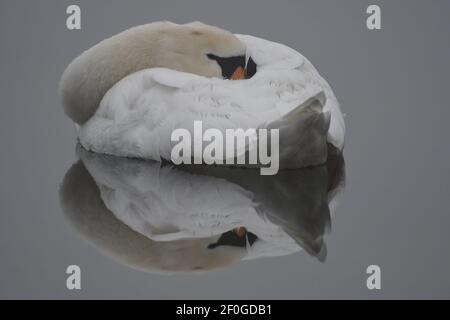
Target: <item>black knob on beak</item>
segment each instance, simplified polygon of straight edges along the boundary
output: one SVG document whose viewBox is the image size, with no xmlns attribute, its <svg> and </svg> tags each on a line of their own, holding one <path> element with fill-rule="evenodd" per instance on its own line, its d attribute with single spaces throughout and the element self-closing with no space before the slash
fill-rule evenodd
<svg viewBox="0 0 450 320">
<path fill-rule="evenodd" d="M 245 56 L 222 57 L 217 56 L 213 54 L 207 54 L 207 57 L 212 60 L 215 60 L 219 65 L 222 71 L 222 76 L 227 79 L 235 79 L 244 78 L 244 74 L 243 70 L 245 69 Z M 242 70 L 242 77 L 239 77 L 240 71 L 238 70 Z"/>
<path fill-rule="evenodd" d="M 254 75 L 257 71 L 257 66 L 252 57 L 249 57 L 245 70 L 245 79 L 248 79 L 254 76 Z"/>
<path fill-rule="evenodd" d="M 249 79 L 255 74 L 257 70 L 257 66 L 253 59 L 250 56 L 246 65 L 245 60 L 245 56 L 222 57 L 212 54 L 207 54 L 207 57 L 212 60 L 214 60 L 218 63 L 220 67 L 222 72 L 222 76 L 226 79 L 236 80 L 243 79 Z"/>
</svg>

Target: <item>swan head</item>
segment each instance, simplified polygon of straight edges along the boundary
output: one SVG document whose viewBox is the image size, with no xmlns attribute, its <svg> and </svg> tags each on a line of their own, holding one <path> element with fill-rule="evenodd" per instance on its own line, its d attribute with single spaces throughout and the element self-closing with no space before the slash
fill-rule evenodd
<svg viewBox="0 0 450 320">
<path fill-rule="evenodd" d="M 161 35 L 164 58 L 164 65 L 169 68 L 177 70 L 196 74 L 207 77 L 212 77 L 237 80 L 251 77 L 246 72 L 246 46 L 234 35 L 230 32 L 217 27 L 204 24 L 200 22 L 192 22 L 184 25 L 172 24 L 172 27 L 163 29 Z"/>
<path fill-rule="evenodd" d="M 246 45 L 230 32 L 220 28 L 196 22 L 181 25 L 169 22 L 156 22 L 129 29 L 102 41 L 84 52 L 70 63 L 62 75 L 60 82 L 60 92 L 65 113 L 74 121 L 79 124 L 85 123 L 97 110 L 101 100 L 108 90 L 119 81 L 128 75 L 147 68 L 166 68 L 212 78 L 241 79 L 250 78 L 256 70 L 256 66 L 249 57 L 247 64 L 251 67 L 246 69 Z"/>
</svg>

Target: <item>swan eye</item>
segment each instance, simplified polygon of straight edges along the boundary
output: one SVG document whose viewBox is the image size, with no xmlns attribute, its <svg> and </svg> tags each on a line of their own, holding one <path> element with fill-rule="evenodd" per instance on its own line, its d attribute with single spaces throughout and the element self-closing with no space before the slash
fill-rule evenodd
<svg viewBox="0 0 450 320">
<path fill-rule="evenodd" d="M 222 72 L 222 76 L 227 79 L 239 79 L 244 78 L 243 72 L 241 78 L 239 70 L 245 70 L 245 56 L 222 57 L 212 54 L 207 54 L 208 58 L 217 62 L 220 67 Z"/>
</svg>

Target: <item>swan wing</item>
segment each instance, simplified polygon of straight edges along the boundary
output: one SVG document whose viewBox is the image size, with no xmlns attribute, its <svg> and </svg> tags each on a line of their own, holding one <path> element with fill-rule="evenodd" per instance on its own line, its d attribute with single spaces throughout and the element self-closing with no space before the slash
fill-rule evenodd
<svg viewBox="0 0 450 320">
<path fill-rule="evenodd" d="M 102 100 L 99 108 L 87 123 L 80 127 L 79 134 L 80 142 L 86 149 L 102 153 L 158 160 L 164 159 L 171 160 L 171 150 L 176 143 L 171 140 L 173 131 L 180 128 L 187 129 L 193 137 L 194 121 L 202 121 L 203 131 L 213 127 L 224 134 L 227 129 L 238 129 L 261 128 L 280 119 L 322 91 L 327 99 L 321 110 L 329 115 L 328 141 L 339 149 L 343 147 L 345 128 L 343 118 L 337 100 L 328 84 L 317 72 L 309 61 L 294 50 L 279 44 L 249 36 L 239 36 L 246 44 L 260 69 L 252 78 L 242 81 L 235 81 L 204 77 L 168 69 L 160 68 L 145 69 L 125 77 L 109 90 Z M 305 122 L 293 121 L 286 123 L 298 126 Z M 296 135 L 289 135 L 289 141 L 295 139 Z"/>
</svg>

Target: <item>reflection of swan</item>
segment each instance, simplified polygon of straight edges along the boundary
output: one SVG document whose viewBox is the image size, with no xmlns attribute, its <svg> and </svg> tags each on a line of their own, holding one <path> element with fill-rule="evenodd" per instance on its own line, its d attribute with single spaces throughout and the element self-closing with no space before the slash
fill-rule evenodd
<svg viewBox="0 0 450 320">
<path fill-rule="evenodd" d="M 326 251 L 323 237 L 329 224 L 331 203 L 343 185 L 343 160 L 341 156 L 330 155 L 328 165 L 308 169 L 280 171 L 276 176 L 261 176 L 257 170 L 204 166 L 175 167 L 159 163 L 93 154 L 79 147 L 80 160 L 66 174 L 60 192 L 63 208 L 68 219 L 82 235 L 116 260 L 138 269 L 156 272 L 191 271 L 212 269 L 230 264 L 238 260 L 289 254 L 303 249 L 320 260 L 325 259 Z"/>
</svg>

